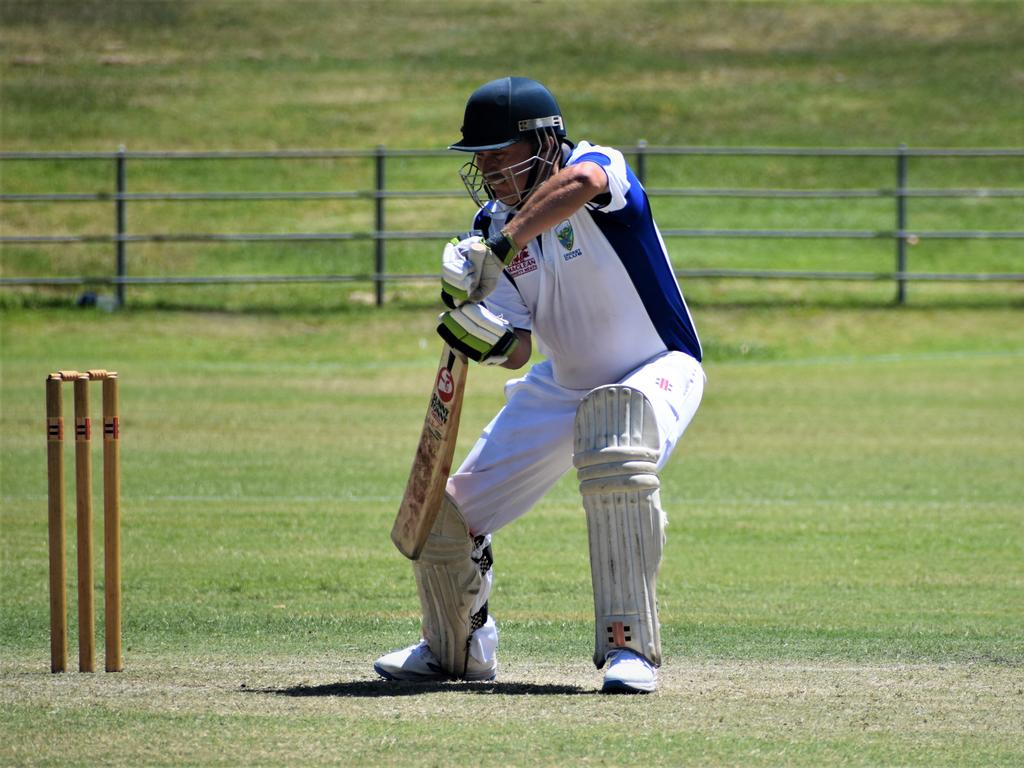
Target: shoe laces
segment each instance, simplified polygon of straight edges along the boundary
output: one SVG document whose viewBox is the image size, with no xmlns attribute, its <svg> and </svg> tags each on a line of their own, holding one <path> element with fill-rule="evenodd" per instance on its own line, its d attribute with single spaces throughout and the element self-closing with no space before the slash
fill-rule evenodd
<svg viewBox="0 0 1024 768">
<path fill-rule="evenodd" d="M 432 659 L 435 656 L 424 639 L 419 642 L 410 649 L 410 655 L 413 656 L 421 657 L 425 656 Z"/>
<path fill-rule="evenodd" d="M 607 652 L 606 657 L 606 662 L 610 665 L 620 662 L 636 661 L 653 670 L 653 666 L 644 657 L 637 653 L 628 649 L 622 648 L 616 648 Z"/>
</svg>

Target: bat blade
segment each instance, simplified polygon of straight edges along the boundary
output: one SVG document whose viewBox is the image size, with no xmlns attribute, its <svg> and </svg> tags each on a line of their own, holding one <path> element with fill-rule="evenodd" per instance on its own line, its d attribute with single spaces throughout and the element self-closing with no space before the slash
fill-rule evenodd
<svg viewBox="0 0 1024 768">
<path fill-rule="evenodd" d="M 418 558 L 436 518 L 443 496 L 453 459 L 468 368 L 468 360 L 445 343 L 431 394 L 423 427 L 402 501 L 391 532 L 391 539 L 402 554 L 413 560 Z"/>
</svg>

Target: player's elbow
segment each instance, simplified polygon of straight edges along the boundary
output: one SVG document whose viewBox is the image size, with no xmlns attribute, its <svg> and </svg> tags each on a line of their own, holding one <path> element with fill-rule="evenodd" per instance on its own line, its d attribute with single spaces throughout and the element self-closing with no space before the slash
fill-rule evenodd
<svg viewBox="0 0 1024 768">
<path fill-rule="evenodd" d="M 573 175 L 572 180 L 579 190 L 579 197 L 588 200 L 608 191 L 608 178 L 606 172 L 599 164 L 588 161 L 572 165 Z"/>
</svg>

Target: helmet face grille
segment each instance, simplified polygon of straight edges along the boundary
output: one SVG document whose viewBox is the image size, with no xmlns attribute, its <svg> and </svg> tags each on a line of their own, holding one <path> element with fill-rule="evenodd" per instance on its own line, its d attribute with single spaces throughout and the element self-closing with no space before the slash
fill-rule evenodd
<svg viewBox="0 0 1024 768">
<path fill-rule="evenodd" d="M 490 191 L 487 187 L 481 169 L 477 166 L 474 158 L 463 165 L 459 172 L 461 178 L 470 196 L 479 207 L 483 207 L 490 198 Z"/>
<path fill-rule="evenodd" d="M 536 136 L 537 152 L 530 158 L 489 173 L 484 173 L 477 163 L 477 157 L 463 165 L 460 175 L 469 194 L 476 204 L 482 207 L 493 199 L 512 208 L 520 206 L 538 186 L 548 179 L 556 169 L 561 149 L 560 138 L 554 128 L 545 128 L 529 133 Z"/>
</svg>

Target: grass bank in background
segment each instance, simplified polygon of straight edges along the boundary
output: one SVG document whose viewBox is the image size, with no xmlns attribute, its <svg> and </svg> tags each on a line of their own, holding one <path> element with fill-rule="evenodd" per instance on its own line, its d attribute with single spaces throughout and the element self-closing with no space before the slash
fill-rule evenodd
<svg viewBox="0 0 1024 768">
<path fill-rule="evenodd" d="M 489 35 L 480 35 L 478 3 L 460 0 L 427 4 L 406 0 L 385 3 L 279 2 L 133 2 L 9 0 L 2 5 L 4 136 L 6 149 L 114 149 L 119 142 L 135 149 L 319 146 L 371 148 L 377 144 L 427 148 L 447 146 L 460 125 L 465 95 L 484 80 L 522 70 L 554 87 L 575 135 L 597 135 L 610 144 L 645 138 L 653 144 L 828 145 L 1000 145 L 1013 140 L 1012 127 L 1023 119 L 1019 75 L 1009 63 L 1021 44 L 1024 26 L 1016 3 L 967 2 L 629 3 L 600 0 L 582 6 L 573 2 L 524 4 L 513 14 L 489 14 Z M 501 39 L 503 56 L 495 56 L 494 39 Z"/>
<path fill-rule="evenodd" d="M 629 149 L 642 139 L 655 145 L 854 147 L 1017 147 L 1024 113 L 1021 72 L 1011 64 L 1024 45 L 1024 20 L 1017 3 L 845 2 L 754 3 L 570 2 L 524 4 L 511 14 L 488 14 L 488 35 L 479 34 L 479 4 L 455 0 L 438 3 L 403 2 L 48 2 L 9 0 L 0 6 L 0 132 L 5 150 L 192 150 L 310 148 L 443 148 L 457 137 L 466 95 L 482 81 L 514 72 L 547 82 L 560 101 L 571 136 Z M 131 201 L 126 224 L 131 234 L 369 232 L 375 227 L 372 198 L 337 201 Z M 348 243 L 129 243 L 128 274 L 134 276 L 371 274 L 376 269 L 371 241 Z M 335 160 L 130 161 L 129 192 L 372 190 L 372 159 Z M 834 158 L 651 158 L 647 162 L 650 188 L 749 187 L 808 189 L 891 189 L 897 184 L 894 160 Z M 895 230 L 895 202 L 885 198 L 805 199 L 659 198 L 654 208 L 662 228 Z M 669 245 L 678 269 L 767 269 L 888 273 L 897 269 L 891 240 L 675 239 Z M 129 287 L 135 306 L 187 308 L 333 309 L 366 296 L 368 284 L 323 286 Z M 906 226 L 919 230 L 1015 230 L 1024 216 L 1020 198 L 993 197 L 968 199 L 912 198 Z M 3 193 L 114 192 L 114 170 L 111 161 L 2 161 Z M 41 245 L 5 244 L 0 259 L 4 276 L 107 276 L 115 263 L 113 244 Z M 112 233 L 114 206 L 104 203 L 0 202 L 5 235 Z M 1020 242 L 922 240 L 907 251 L 910 272 L 1020 272 Z M 1024 160 L 943 158 L 909 162 L 910 187 L 1024 187 Z M 462 232 L 473 214 L 466 197 L 387 201 L 385 230 Z M 755 286 L 758 298 L 888 302 L 891 285 L 792 282 Z M 387 172 L 388 189 L 457 190 L 459 157 L 391 160 Z M 983 284 L 914 286 L 910 300 L 1020 302 L 1020 288 Z M 385 272 L 408 274 L 436 273 L 436 245 L 388 241 Z M 8 305 L 70 304 L 82 289 L 3 289 L 0 300 Z M 752 292 L 732 281 L 699 281 L 692 294 L 702 301 L 734 301 Z M 398 302 L 433 293 L 404 283 L 391 283 L 386 298 Z"/>
</svg>

